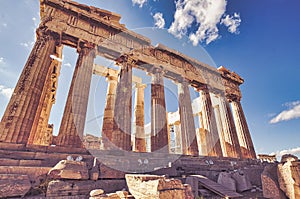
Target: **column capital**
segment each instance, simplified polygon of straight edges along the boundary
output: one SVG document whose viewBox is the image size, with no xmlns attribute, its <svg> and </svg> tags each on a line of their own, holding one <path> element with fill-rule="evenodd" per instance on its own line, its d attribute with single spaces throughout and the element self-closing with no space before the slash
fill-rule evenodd
<svg viewBox="0 0 300 199">
<path fill-rule="evenodd" d="M 135 87 L 137 88 L 144 89 L 148 86 L 146 84 L 138 83 L 139 82 L 135 83 Z"/>
<path fill-rule="evenodd" d="M 94 59 L 96 56 L 95 45 L 91 43 L 87 42 L 86 42 L 79 44 L 77 48 L 77 52 L 79 53 L 83 53 L 83 55 L 89 55 L 87 54 L 91 53 L 91 55 Z"/>
<path fill-rule="evenodd" d="M 225 95 L 227 100 L 230 102 L 240 102 L 241 100 L 241 96 L 239 96 L 231 94 L 227 94 Z"/>
<path fill-rule="evenodd" d="M 121 55 L 116 61 L 116 65 L 120 65 L 124 63 L 129 63 L 127 64 L 135 65 L 137 63 L 137 59 L 136 61 L 132 56 L 125 54 L 126 55 Z"/>
</svg>

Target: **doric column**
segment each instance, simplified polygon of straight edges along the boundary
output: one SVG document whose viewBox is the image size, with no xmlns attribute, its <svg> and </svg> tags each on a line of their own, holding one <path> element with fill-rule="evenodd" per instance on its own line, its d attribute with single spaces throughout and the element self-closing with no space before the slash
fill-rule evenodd
<svg viewBox="0 0 300 199">
<path fill-rule="evenodd" d="M 168 139 L 169 141 L 167 122 L 167 115 L 165 101 L 164 86 L 162 70 L 159 68 L 155 68 L 153 72 L 152 78 L 151 89 L 151 150 L 152 152 L 157 151 L 165 153 L 169 153 L 169 148 Z"/>
<path fill-rule="evenodd" d="M 136 83 L 135 101 L 134 116 L 134 121 L 135 141 L 135 149 L 133 149 L 137 152 L 146 152 L 146 143 L 144 125 L 144 89 L 146 88 L 146 84 Z"/>
<path fill-rule="evenodd" d="M 108 86 L 106 98 L 106 102 L 104 112 L 103 122 L 102 131 L 102 140 L 104 147 L 104 149 L 110 149 L 112 148 L 111 144 L 112 138 L 112 134 L 114 122 L 114 116 L 115 98 L 116 94 L 117 82 L 118 78 L 115 76 L 108 76 L 107 78 Z"/>
<path fill-rule="evenodd" d="M 118 61 L 121 68 L 120 71 L 117 86 L 114 115 L 114 125 L 112 137 L 112 143 L 117 147 L 124 150 L 128 151 L 132 151 L 131 136 L 131 129 L 132 107 L 132 67 L 136 62 L 128 56 L 122 56 Z"/>
<path fill-rule="evenodd" d="M 220 99 L 221 105 L 221 109 L 223 112 L 224 119 L 223 122 L 223 126 L 224 134 L 230 139 L 228 140 L 225 140 L 225 146 L 227 153 L 228 157 L 242 158 L 240 145 L 238 140 L 237 131 L 236 131 L 232 113 L 231 111 L 229 102 L 225 97 L 221 96 Z M 230 142 L 228 143 L 227 141 L 228 141 Z"/>
<path fill-rule="evenodd" d="M 35 115 L 40 115 L 41 108 L 38 108 L 45 97 L 45 92 L 43 92 L 47 79 L 48 72 L 50 68 L 52 60 L 49 56 L 55 53 L 56 42 L 52 35 L 40 32 L 38 34 L 37 40 L 25 65 L 15 89 L 1 121 L 0 126 L 0 141 L 12 143 L 27 143 L 34 121 Z"/>
<path fill-rule="evenodd" d="M 200 91 L 201 98 L 203 102 L 202 112 L 203 120 L 203 128 L 205 129 L 206 139 L 206 151 L 208 156 L 215 156 L 222 157 L 222 152 L 217 126 L 216 120 L 212 104 L 211 98 L 209 92 L 207 88 L 205 88 L 201 90 Z"/>
<path fill-rule="evenodd" d="M 82 143 L 81 138 L 83 137 L 88 101 L 89 93 L 92 75 L 93 70 L 93 66 L 95 55 L 95 50 L 91 47 L 84 47 L 81 49 L 79 49 L 79 57 L 78 57 L 70 88 L 68 95 L 66 104 L 59 132 L 57 139 L 57 146 L 74 147 L 82 147 Z"/>
<path fill-rule="evenodd" d="M 185 80 L 181 80 L 183 81 L 178 83 L 178 87 L 179 109 L 181 127 L 182 147 L 183 154 L 188 155 L 199 155 L 198 148 L 196 134 L 194 121 L 192 108 L 191 103 L 190 93 L 188 85 L 188 82 Z"/>
<path fill-rule="evenodd" d="M 45 93 L 45 98 L 40 101 L 40 105 L 37 110 L 41 109 L 41 113 L 40 115 L 36 115 L 35 118 L 34 122 L 27 144 L 30 145 L 34 144 L 35 145 L 41 145 L 48 146 L 52 144 L 52 131 L 53 125 L 48 124 L 52 107 L 55 102 L 55 98 L 58 84 L 58 78 L 60 71 L 61 65 L 61 61 L 57 61 L 59 60 L 53 58 L 52 61 L 47 77 L 46 84 L 44 88 L 43 93 Z M 56 49 L 56 53 L 52 56 L 62 59 L 62 52 L 63 46 L 57 46 Z"/>
<path fill-rule="evenodd" d="M 180 125 L 180 121 L 178 121 L 174 123 L 173 126 L 175 137 L 175 152 L 176 154 L 180 154 L 184 153 L 182 151 L 182 141 L 181 132 Z"/>
<path fill-rule="evenodd" d="M 256 159 L 256 155 L 251 137 L 246 120 L 241 104 L 239 99 L 236 99 L 231 102 L 234 120 L 235 122 L 236 128 L 238 135 L 239 142 L 241 147 L 242 147 L 242 154 L 243 158 L 249 158 Z"/>
</svg>

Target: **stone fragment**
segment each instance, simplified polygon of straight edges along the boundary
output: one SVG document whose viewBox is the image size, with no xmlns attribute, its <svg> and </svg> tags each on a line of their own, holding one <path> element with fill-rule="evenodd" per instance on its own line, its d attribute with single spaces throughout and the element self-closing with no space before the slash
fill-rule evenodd
<svg viewBox="0 0 300 199">
<path fill-rule="evenodd" d="M 280 190 L 278 181 L 277 170 L 277 165 L 275 164 L 270 164 L 266 166 L 262 174 L 261 175 L 262 184 L 263 192 L 263 197 L 267 198 L 278 199 L 284 199 L 286 198 L 283 192 Z"/>
<path fill-rule="evenodd" d="M 27 175 L 9 174 L 0 174 L 0 196 L 1 198 L 14 197 L 22 197 L 30 190 L 31 186 L 31 184 L 28 176 Z"/>
<path fill-rule="evenodd" d="M 96 190 L 92 190 L 90 193 L 91 198 L 92 197 L 95 196 L 99 196 L 103 194 L 104 194 L 104 190 L 100 189 L 94 189 Z"/>
<path fill-rule="evenodd" d="M 247 177 L 247 176 L 240 172 L 236 172 L 232 174 L 232 178 L 236 181 L 236 189 L 238 192 L 242 192 L 248 190 L 249 190 L 253 187 L 252 186 L 248 178 Z"/>
<path fill-rule="evenodd" d="M 194 177 L 190 176 L 189 175 L 186 179 L 185 183 L 190 185 L 192 192 L 195 197 L 196 197 L 200 196 L 198 194 L 199 185 L 198 187 L 198 180 Z"/>
<path fill-rule="evenodd" d="M 166 178 L 162 176 L 152 175 L 142 175 L 126 174 L 125 176 L 128 188 L 129 188 L 129 192 L 133 195 L 135 199 L 166 199 L 170 198 L 175 199 L 184 199 L 185 197 L 185 188 L 179 179 L 166 179 Z"/>
<path fill-rule="evenodd" d="M 89 179 L 89 175 L 86 163 L 84 162 L 70 161 L 66 160 L 62 160 L 56 165 L 48 172 L 48 176 L 53 179 L 80 179 L 85 180 Z"/>
<path fill-rule="evenodd" d="M 194 199 L 194 196 L 191 185 L 187 184 L 184 184 L 185 192 L 184 190 L 185 197 L 183 198 L 188 199 Z"/>
<path fill-rule="evenodd" d="M 218 183 L 231 190 L 236 191 L 236 181 L 232 178 L 230 173 L 225 172 L 221 172 L 218 177 L 217 183 Z"/>
<path fill-rule="evenodd" d="M 73 196 L 84 195 L 88 196 L 90 192 L 94 189 L 95 189 L 95 185 L 94 181 L 79 181 L 69 180 L 65 181 L 59 180 L 52 180 L 54 181 L 50 181 L 47 188 L 46 196 L 49 197 L 54 197 Z"/>
<path fill-rule="evenodd" d="M 116 194 L 122 199 L 124 199 L 128 197 L 129 193 L 126 191 L 117 191 Z"/>
</svg>

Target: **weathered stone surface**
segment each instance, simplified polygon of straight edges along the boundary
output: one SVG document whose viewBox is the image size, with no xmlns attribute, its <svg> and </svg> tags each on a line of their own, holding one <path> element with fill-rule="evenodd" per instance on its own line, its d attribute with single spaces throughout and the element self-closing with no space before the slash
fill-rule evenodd
<svg viewBox="0 0 300 199">
<path fill-rule="evenodd" d="M 191 185 L 187 184 L 184 184 L 185 192 L 184 190 L 185 195 L 185 199 L 194 199 L 194 196 Z"/>
<path fill-rule="evenodd" d="M 194 196 L 196 197 L 200 196 L 198 194 L 199 185 L 198 187 L 198 180 L 195 178 L 190 176 L 189 175 L 186 179 L 185 183 L 190 185 L 191 190 Z"/>
<path fill-rule="evenodd" d="M 92 197 L 96 196 L 100 196 L 100 195 L 104 194 L 104 190 L 102 189 L 94 189 L 96 190 L 92 190 L 90 193 L 91 198 Z"/>
<path fill-rule="evenodd" d="M 292 163 L 291 170 L 292 176 L 295 181 L 294 188 L 295 192 L 295 196 L 296 198 L 300 198 L 300 161 L 295 161 L 293 162 Z"/>
<path fill-rule="evenodd" d="M 0 197 L 3 198 L 10 197 L 23 196 L 30 190 L 31 186 L 31 184 L 28 176 L 27 175 L 7 174 L 0 174 Z"/>
<path fill-rule="evenodd" d="M 286 198 L 283 192 L 280 190 L 278 181 L 277 170 L 277 165 L 275 164 L 271 164 L 266 166 L 262 174 L 261 175 L 262 185 L 263 191 L 263 195 L 265 198 L 280 199 L 284 199 Z"/>
<path fill-rule="evenodd" d="M 168 198 L 177 199 L 181 199 L 185 198 L 185 188 L 179 179 L 166 179 L 166 178 L 162 176 L 148 175 L 142 175 L 126 174 L 126 179 L 127 185 L 131 194 L 137 199 L 141 198 L 146 199 L 160 199 L 158 198 L 164 199 Z"/>
<path fill-rule="evenodd" d="M 291 199 L 295 199 L 294 186 L 295 182 L 293 178 L 292 179 L 291 166 L 291 161 L 288 160 L 288 161 L 278 164 L 277 172 L 278 176 L 278 180 L 280 187 L 281 190 L 285 192 L 286 196 Z"/>
<path fill-rule="evenodd" d="M 244 173 L 240 172 L 236 172 L 232 174 L 232 178 L 236 181 L 236 187 L 237 191 L 242 192 L 248 190 L 249 190 L 253 187 L 252 186 L 248 178 Z"/>
<path fill-rule="evenodd" d="M 130 194 L 126 191 L 117 191 L 116 193 L 121 199 L 129 197 L 127 196 Z"/>
<path fill-rule="evenodd" d="M 288 162 L 289 161 L 290 162 L 294 161 L 298 161 L 298 157 L 294 155 L 290 154 L 286 154 L 282 156 L 281 159 L 281 163 Z"/>
<path fill-rule="evenodd" d="M 221 172 L 218 177 L 217 183 L 218 183 L 231 190 L 236 191 L 236 181 L 232 178 L 230 173 L 225 172 Z"/>
<path fill-rule="evenodd" d="M 70 161 L 66 160 L 62 160 L 53 168 L 49 171 L 48 176 L 53 179 L 80 179 L 85 180 L 89 179 L 89 175 L 86 163 L 84 162 Z"/>
</svg>

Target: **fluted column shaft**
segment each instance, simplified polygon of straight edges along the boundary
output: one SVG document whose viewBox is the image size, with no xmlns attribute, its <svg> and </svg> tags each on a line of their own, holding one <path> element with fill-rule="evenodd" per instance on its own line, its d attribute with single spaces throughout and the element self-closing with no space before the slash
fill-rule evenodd
<svg viewBox="0 0 300 199">
<path fill-rule="evenodd" d="M 225 134 L 229 137 L 230 141 L 230 143 L 227 143 L 225 140 L 225 145 L 228 157 L 242 158 L 240 157 L 242 157 L 240 145 L 238 139 L 237 133 L 234 122 L 232 113 L 231 111 L 229 102 L 225 97 L 221 97 L 220 100 L 222 109 L 221 107 L 222 112 L 223 110 L 224 116 L 223 129 Z"/>
<path fill-rule="evenodd" d="M 256 155 L 248 126 L 246 120 L 241 104 L 239 100 L 235 100 L 231 102 L 233 114 L 234 119 L 238 136 L 239 141 L 242 148 L 242 153 L 243 158 L 249 158 L 256 159 Z M 244 146 L 245 148 L 244 150 L 243 148 Z"/>
<path fill-rule="evenodd" d="M 112 137 L 112 143 L 117 147 L 124 150 L 128 151 L 132 151 L 131 136 L 131 129 L 132 107 L 132 65 L 136 63 L 129 57 L 121 57 L 120 62 L 121 68 L 117 85 L 117 89 L 115 102 L 114 119 L 114 125 Z"/>
<path fill-rule="evenodd" d="M 137 83 L 136 85 L 135 100 L 134 117 L 134 121 L 135 141 L 135 151 L 140 152 L 146 152 L 146 142 L 145 138 L 144 121 L 144 90 L 146 87 L 146 85 L 144 84 Z"/>
<path fill-rule="evenodd" d="M 201 98 L 203 102 L 203 108 L 202 106 L 203 112 L 202 110 L 203 122 L 204 128 L 206 132 L 206 151 L 208 156 L 215 156 L 222 157 L 222 151 L 217 126 L 215 115 L 212 104 L 211 98 L 209 92 L 207 88 L 205 88 L 200 91 Z"/>
<path fill-rule="evenodd" d="M 178 83 L 178 90 L 179 106 L 179 110 L 181 126 L 182 148 L 182 150 L 183 154 L 188 155 L 199 155 L 195 127 L 192 108 L 191 103 L 190 93 L 187 81 L 183 80 L 182 82 Z"/>
<path fill-rule="evenodd" d="M 155 70 L 152 76 L 151 91 L 151 150 L 152 152 L 157 151 L 165 153 L 169 153 L 169 145 L 168 143 L 169 139 L 168 134 L 166 105 L 165 102 L 164 85 L 162 72 L 158 69 L 155 69 Z"/>
<path fill-rule="evenodd" d="M 104 147 L 104 149 L 111 149 L 112 135 L 114 123 L 114 114 L 115 100 L 117 84 L 117 77 L 112 76 L 108 76 L 107 78 L 108 86 L 106 98 L 106 102 L 104 112 L 103 122 L 102 131 L 102 140 Z"/>
<path fill-rule="evenodd" d="M 50 56 L 55 52 L 56 41 L 52 36 L 44 33 L 40 33 L 37 38 L 37 40 L 25 65 L 10 101 L 2 118 L 0 125 L 0 141 L 12 143 L 27 143 L 34 120 L 35 115 L 40 115 L 41 108 L 37 108 L 42 105 L 40 103 L 45 97 L 43 90 L 47 81 L 48 72 L 51 65 L 51 60 Z"/>
<path fill-rule="evenodd" d="M 62 120 L 57 139 L 57 145 L 61 146 L 70 147 L 82 147 L 82 143 L 81 139 L 83 136 L 88 102 L 91 80 L 92 76 L 93 66 L 95 55 L 95 50 L 91 47 L 84 47 L 79 50 L 79 57 L 78 57 L 71 84 Z"/>
<path fill-rule="evenodd" d="M 61 66 L 61 62 L 56 59 L 52 59 L 52 62 L 47 77 L 47 81 L 44 88 L 43 93 L 45 93 L 45 98 L 40 100 L 40 105 L 38 109 L 41 108 L 41 113 L 40 115 L 36 115 L 35 118 L 34 122 L 27 144 L 30 145 L 32 144 L 37 145 L 41 145 L 48 146 L 52 144 L 52 131 L 49 131 L 49 124 L 48 124 L 52 107 L 55 102 L 55 97 L 57 89 L 58 82 L 58 78 L 60 71 Z M 55 56 L 61 59 L 62 59 L 62 52 L 63 46 L 57 46 L 56 49 Z"/>
</svg>

